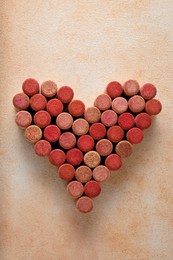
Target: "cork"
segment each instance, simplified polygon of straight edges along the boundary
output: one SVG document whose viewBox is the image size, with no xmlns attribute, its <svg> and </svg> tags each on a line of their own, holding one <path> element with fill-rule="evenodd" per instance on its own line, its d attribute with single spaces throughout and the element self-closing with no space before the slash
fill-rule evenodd
<svg viewBox="0 0 173 260">
<path fill-rule="evenodd" d="M 86 196 L 83 196 L 77 200 L 76 203 L 76 208 L 82 213 L 88 213 L 92 211 L 93 207 L 93 203 L 92 199 Z"/>
<path fill-rule="evenodd" d="M 30 124 L 31 126 L 32 121 L 32 117 L 30 113 L 28 111 L 24 111 L 22 110 L 18 112 L 15 117 L 15 121 L 17 125 L 21 128 L 25 128 L 29 126 Z"/>
<path fill-rule="evenodd" d="M 112 110 L 107 110 L 103 112 L 101 116 L 101 121 L 106 127 L 110 127 L 116 124 L 118 118 L 116 113 Z"/>
<path fill-rule="evenodd" d="M 109 83 L 106 88 L 106 92 L 112 99 L 113 97 L 113 99 L 122 95 L 123 89 L 122 85 L 118 82 L 117 81 L 113 81 Z"/>
<path fill-rule="evenodd" d="M 75 174 L 75 178 L 82 183 L 87 183 L 90 179 L 91 181 L 92 175 L 92 170 L 87 166 L 81 165 L 83 166 L 78 167 L 76 170 Z"/>
<path fill-rule="evenodd" d="M 140 94 L 144 99 L 149 100 L 155 97 L 157 92 L 157 91 L 156 87 L 152 84 L 151 83 L 147 83 L 143 85 L 140 89 Z"/>
<path fill-rule="evenodd" d="M 59 99 L 55 98 L 50 100 L 49 100 L 46 106 L 47 111 L 48 111 L 51 116 L 58 116 L 61 112 L 62 114 L 63 109 L 63 105 L 61 101 Z"/>
<path fill-rule="evenodd" d="M 145 102 L 144 98 L 138 95 L 136 95 L 132 97 L 128 100 L 128 105 L 130 110 L 134 113 L 138 113 L 142 111 L 143 109 L 144 111 L 145 106 Z"/>
<path fill-rule="evenodd" d="M 18 110 L 26 110 L 29 106 L 30 102 L 29 104 L 29 97 L 24 93 L 17 93 L 13 98 L 13 103 L 14 107 Z"/>
<path fill-rule="evenodd" d="M 89 130 L 90 134 L 93 138 L 93 139 L 98 140 L 103 139 L 106 134 L 106 127 L 101 123 L 95 123 L 91 125 Z"/>
<path fill-rule="evenodd" d="M 85 106 L 83 102 L 79 100 L 73 100 L 69 103 L 68 108 L 68 110 L 71 115 L 75 117 L 79 117 L 83 115 L 85 110 Z"/>
<path fill-rule="evenodd" d="M 126 96 L 131 96 L 135 95 L 139 92 L 140 86 L 139 88 L 139 83 L 135 80 L 130 80 L 126 81 L 123 85 L 123 89 Z"/>
<path fill-rule="evenodd" d="M 41 128 L 44 128 L 49 125 L 51 121 L 51 117 L 49 113 L 48 112 L 44 110 L 39 110 L 41 111 L 36 112 L 34 116 L 34 123 Z"/>
<path fill-rule="evenodd" d="M 59 143 L 62 148 L 66 149 L 70 149 L 74 147 L 76 143 L 76 138 L 74 134 L 70 132 L 65 132 L 61 134 L 59 138 Z"/>
<path fill-rule="evenodd" d="M 63 130 L 68 130 L 70 127 L 71 129 L 71 127 L 73 123 L 73 118 L 70 114 L 66 112 L 63 112 L 59 114 L 56 119 L 56 123 L 59 128 Z"/>
<path fill-rule="evenodd" d="M 25 136 L 27 140 L 28 141 L 32 143 L 36 143 L 38 141 L 42 138 L 42 131 L 39 127 L 34 125 L 32 125 L 28 126 L 25 130 Z"/>
<path fill-rule="evenodd" d="M 137 127 L 143 130 L 144 129 L 146 129 L 150 127 L 152 123 L 152 119 L 151 116 L 146 113 L 143 112 L 143 113 L 138 114 L 135 118 L 135 123 Z"/>
<path fill-rule="evenodd" d="M 76 148 L 73 148 L 69 150 L 66 155 L 67 159 L 67 161 L 68 163 L 74 165 L 72 166 L 76 166 L 78 165 L 82 162 L 83 158 L 83 154 L 80 150 Z"/>
<path fill-rule="evenodd" d="M 68 194 L 74 198 L 78 198 L 81 197 L 84 191 L 84 188 L 82 184 L 78 181 L 70 181 L 72 182 L 68 183 L 66 190 L 67 190 Z"/>
<path fill-rule="evenodd" d="M 124 131 L 121 127 L 116 125 L 117 126 L 113 126 L 108 129 L 107 133 L 107 137 L 111 142 L 116 143 L 122 140 L 124 136 Z"/>
<path fill-rule="evenodd" d="M 29 78 L 27 79 L 23 82 L 22 87 L 24 93 L 29 96 L 32 96 L 38 93 L 39 93 L 39 85 L 38 81 L 32 78 Z"/>
<path fill-rule="evenodd" d="M 115 149 L 117 154 L 121 157 L 124 158 L 128 157 L 132 154 L 133 150 L 132 145 L 129 141 L 124 140 L 122 141 L 121 141 L 117 144 Z"/>
<path fill-rule="evenodd" d="M 50 142 L 54 142 L 58 141 L 59 138 L 61 133 L 59 128 L 55 125 L 49 125 L 44 129 L 43 134 L 45 139 Z"/>
<path fill-rule="evenodd" d="M 100 95 L 96 98 L 94 102 L 94 106 L 98 108 L 99 110 L 103 111 L 109 109 L 111 107 L 112 101 L 109 95 L 105 94 L 102 94 Z"/>
<path fill-rule="evenodd" d="M 77 119 L 73 122 L 72 127 L 73 132 L 78 136 L 79 136 L 87 134 L 87 133 L 89 130 L 89 123 L 84 119 L 81 118 Z"/>
<path fill-rule="evenodd" d="M 95 151 L 91 151 L 87 152 L 84 156 L 84 161 L 85 165 L 86 165 L 91 168 L 95 168 L 96 167 L 100 164 L 101 158 L 99 154 Z"/>
<path fill-rule="evenodd" d="M 120 156 L 116 154 L 111 154 L 106 158 L 105 162 L 105 166 L 110 170 L 114 170 L 112 171 L 117 170 L 121 167 L 122 164 L 122 161 Z"/>
<path fill-rule="evenodd" d="M 112 108 L 117 114 L 121 114 L 125 112 L 126 110 L 127 112 L 128 107 L 128 103 L 126 99 L 122 97 L 119 97 L 115 98 L 112 102 Z"/>
<path fill-rule="evenodd" d="M 156 115 L 160 113 L 162 109 L 162 106 L 160 101 L 156 99 L 151 99 L 147 101 L 145 107 L 146 112 L 150 115 Z"/>
<path fill-rule="evenodd" d="M 112 152 L 113 148 L 112 142 L 111 142 L 107 139 L 102 139 L 98 141 L 96 145 L 96 151 L 102 156 L 107 156 Z"/>
<path fill-rule="evenodd" d="M 41 94 L 37 94 L 33 95 L 30 99 L 30 104 L 31 108 L 35 111 L 37 111 L 45 109 L 47 102 L 46 98 Z"/>
<path fill-rule="evenodd" d="M 108 168 L 107 167 L 103 165 L 101 165 L 97 166 L 96 168 L 94 168 L 93 172 L 93 176 L 94 180 L 99 181 L 97 182 L 102 182 L 108 180 L 110 176 L 110 172 Z"/>
<path fill-rule="evenodd" d="M 66 156 L 63 150 L 59 149 L 54 149 L 50 152 L 49 159 L 50 163 L 54 165 L 54 166 L 58 166 L 59 168 L 63 163 L 64 165 L 65 159 L 66 161 Z"/>
<path fill-rule="evenodd" d="M 92 124 L 97 122 L 99 121 L 101 117 L 101 113 L 99 109 L 96 107 L 90 107 L 86 109 L 84 113 L 84 117 L 88 122 Z"/>
<path fill-rule="evenodd" d="M 100 184 L 96 181 L 94 180 L 90 180 L 92 181 L 87 182 L 84 187 L 84 191 L 85 195 L 91 198 L 97 197 L 101 192 L 101 188 Z"/>
<path fill-rule="evenodd" d="M 131 113 L 126 112 L 122 114 L 121 114 L 118 119 L 118 123 L 121 128 L 125 130 L 128 130 L 133 127 L 135 122 L 134 117 Z"/>
<path fill-rule="evenodd" d="M 52 149 L 51 145 L 48 141 L 44 140 L 39 140 L 34 146 L 34 150 L 37 155 L 42 157 L 47 156 L 49 155 Z"/>
<path fill-rule="evenodd" d="M 70 102 L 71 102 L 72 98 L 73 100 L 74 93 L 72 88 L 68 86 L 62 86 L 58 91 L 57 93 L 59 101 L 60 99 L 62 103 L 66 104 Z"/>
<path fill-rule="evenodd" d="M 41 92 L 45 97 L 49 98 L 54 97 L 57 93 L 57 84 L 54 82 L 50 80 L 46 81 L 44 81 L 41 85 Z"/>
<path fill-rule="evenodd" d="M 66 164 L 62 164 L 58 169 L 58 174 L 61 179 L 65 181 L 70 181 L 74 178 L 75 174 L 75 169 L 71 164 L 65 163 Z"/>
<path fill-rule="evenodd" d="M 94 141 L 94 139 L 89 135 L 84 135 L 80 137 L 79 138 L 77 142 L 77 145 L 79 149 L 83 152 L 87 152 L 93 149 L 95 144 Z"/>
<path fill-rule="evenodd" d="M 131 143 L 133 144 L 137 144 L 141 142 L 142 142 L 143 138 L 144 138 L 144 134 L 142 130 L 136 127 L 131 128 L 129 131 L 128 131 L 126 135 L 126 139 Z"/>
</svg>

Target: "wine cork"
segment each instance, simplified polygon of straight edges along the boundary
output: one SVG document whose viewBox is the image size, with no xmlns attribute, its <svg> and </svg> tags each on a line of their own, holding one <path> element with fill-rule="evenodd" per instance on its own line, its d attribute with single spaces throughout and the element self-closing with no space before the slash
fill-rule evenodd
<svg viewBox="0 0 173 260">
<path fill-rule="evenodd" d="M 110 171 L 109 170 L 106 166 L 102 165 L 100 165 L 96 167 L 93 171 L 93 176 L 94 180 L 98 181 L 99 182 L 105 181 L 109 179 L 110 175 Z"/>
<path fill-rule="evenodd" d="M 24 93 L 20 93 L 16 94 L 13 98 L 13 104 L 16 109 L 21 110 L 26 110 L 29 106 L 29 97 Z"/>
<path fill-rule="evenodd" d="M 74 165 L 72 166 L 76 166 L 78 165 L 82 162 L 83 158 L 83 154 L 80 150 L 76 148 L 73 148 L 69 150 L 66 155 L 67 159 L 67 161 L 68 163 Z"/>
<path fill-rule="evenodd" d="M 118 123 L 121 128 L 125 130 L 128 130 L 134 126 L 135 121 L 134 120 L 134 116 L 130 113 L 126 112 L 122 114 L 121 114 L 118 119 Z"/>
<path fill-rule="evenodd" d="M 156 115 L 160 113 L 162 109 L 162 106 L 159 100 L 155 99 L 151 99 L 147 101 L 145 105 L 145 108 L 146 112 L 150 115 Z"/>
<path fill-rule="evenodd" d="M 60 178 L 66 181 L 70 181 L 74 178 L 75 174 L 75 169 L 71 164 L 65 163 L 66 164 L 62 164 L 59 168 L 58 170 L 58 174 Z"/>
<path fill-rule="evenodd" d="M 83 183 L 87 183 L 90 179 L 91 181 L 92 176 L 92 172 L 90 168 L 87 166 L 81 165 L 83 166 L 78 167 L 76 170 L 75 174 L 75 178 L 79 181 Z"/>
<path fill-rule="evenodd" d="M 21 128 L 25 128 L 29 126 L 30 124 L 31 126 L 32 121 L 32 117 L 30 113 L 28 111 L 24 111 L 22 110 L 18 112 L 15 117 L 15 121 L 17 125 Z"/>
<path fill-rule="evenodd" d="M 27 79 L 23 82 L 22 87 L 24 93 L 29 96 L 32 96 L 38 93 L 39 93 L 39 85 L 38 81 L 32 78 L 29 78 Z"/>
<path fill-rule="evenodd" d="M 84 191 L 85 195 L 91 198 L 97 197 L 101 192 L 101 187 L 99 183 L 93 180 L 92 180 L 88 182 L 87 182 L 84 187 Z"/>
<path fill-rule="evenodd" d="M 71 102 L 72 98 L 73 100 L 74 93 L 72 88 L 68 86 L 65 86 L 61 87 L 58 91 L 57 96 L 58 94 L 58 99 L 62 101 L 61 102 L 65 103 L 66 104 L 70 102 Z"/>
<path fill-rule="evenodd" d="M 73 122 L 72 129 L 75 134 L 79 136 L 87 134 L 87 133 L 89 130 L 89 125 L 87 121 L 84 119 L 81 118 L 77 119 Z"/>
<path fill-rule="evenodd" d="M 86 165 L 91 168 L 95 168 L 96 167 L 100 164 L 101 158 L 99 154 L 95 151 L 91 151 L 87 152 L 84 156 L 84 161 L 85 165 Z"/>
<path fill-rule="evenodd" d="M 156 95 L 157 91 L 156 87 L 152 84 L 151 83 L 147 83 L 143 85 L 140 90 L 140 93 L 143 98 L 147 100 L 154 98 Z"/>
<path fill-rule="evenodd" d="M 50 142 L 54 142 L 58 141 L 59 138 L 61 133 L 59 128 L 57 126 L 53 125 L 48 125 L 44 130 L 43 134 L 45 139 Z"/>
<path fill-rule="evenodd" d="M 92 211 L 93 207 L 93 203 L 92 199 L 86 196 L 83 196 L 77 200 L 76 204 L 76 208 L 82 213 L 90 213 L 88 212 Z"/>
<path fill-rule="evenodd" d="M 107 156 L 112 152 L 113 148 L 112 142 L 111 142 L 107 139 L 102 139 L 98 141 L 96 145 L 96 151 L 102 156 Z"/>
<path fill-rule="evenodd" d="M 69 132 L 65 132 L 61 134 L 59 138 L 59 143 L 62 148 L 66 149 L 70 149 L 74 147 L 76 143 L 76 138 L 73 133 Z"/>
<path fill-rule="evenodd" d="M 91 125 L 89 130 L 90 134 L 95 140 L 99 140 L 103 138 L 106 134 L 106 127 L 101 123 L 95 123 Z"/>
<path fill-rule="evenodd" d="M 110 127 L 116 124 L 118 117 L 117 119 L 117 114 L 112 110 L 107 110 L 103 112 L 101 116 L 101 121 L 106 127 Z"/>
<path fill-rule="evenodd" d="M 84 188 L 82 184 L 78 181 L 70 181 L 72 182 L 68 183 L 66 190 L 67 190 L 68 194 L 74 198 L 78 198 L 81 197 L 84 191 Z"/>
<path fill-rule="evenodd" d="M 79 138 L 77 142 L 77 145 L 79 149 L 83 152 L 87 152 L 93 149 L 95 144 L 94 141 L 94 139 L 89 135 L 84 135 L 80 137 Z"/>
<path fill-rule="evenodd" d="M 111 154 L 106 158 L 105 162 L 105 166 L 110 170 L 114 170 L 112 171 L 117 170 L 121 167 L 122 164 L 122 161 L 120 156 L 116 154 Z"/>
<path fill-rule="evenodd" d="M 139 91 L 140 88 L 138 82 L 135 80 L 129 80 L 125 82 L 123 86 L 123 88 L 125 95 L 130 96 L 136 95 Z"/>
<path fill-rule="evenodd" d="M 66 156 L 64 152 L 65 151 L 63 151 L 60 149 L 55 149 L 51 151 L 49 157 L 49 159 L 50 163 L 58 167 L 60 167 L 63 163 L 64 165 L 65 159 L 66 161 Z"/>
<path fill-rule="evenodd" d="M 122 140 L 124 136 L 124 131 L 121 127 L 116 125 L 117 126 L 113 126 L 108 129 L 107 133 L 107 137 L 111 142 L 116 143 Z"/>
<path fill-rule="evenodd" d="M 36 143 L 38 141 L 42 138 L 42 131 L 39 127 L 34 125 L 32 125 L 28 126 L 25 130 L 25 136 L 27 140 L 28 141 L 32 143 Z"/>
<path fill-rule="evenodd" d="M 44 110 L 41 110 L 37 112 L 36 113 L 34 116 L 34 123 L 41 128 L 44 128 L 49 125 L 51 121 L 51 117 L 49 113 L 48 112 Z"/>
<path fill-rule="evenodd" d="M 119 97 L 115 98 L 112 102 L 112 108 L 117 114 L 121 114 L 125 112 L 126 110 L 127 112 L 128 107 L 128 103 L 126 99 L 122 97 Z"/>
<path fill-rule="evenodd" d="M 61 101 L 59 99 L 55 98 L 50 100 L 49 100 L 46 107 L 47 110 L 51 116 L 58 116 L 61 112 L 62 114 L 63 109 L 63 105 Z"/>
<path fill-rule="evenodd" d="M 50 98 L 56 95 L 57 93 L 57 87 L 56 83 L 50 80 L 46 81 L 44 81 L 41 85 L 41 92 L 45 97 Z"/>
<path fill-rule="evenodd" d="M 121 141 L 117 144 L 115 149 L 117 154 L 121 157 L 124 158 L 128 157 L 132 154 L 133 150 L 132 145 L 131 143 L 125 140 L 124 140 L 122 141 Z"/>
<path fill-rule="evenodd" d="M 68 110 L 71 115 L 75 117 L 78 117 L 83 115 L 85 110 L 85 106 L 83 102 L 79 100 L 73 100 L 69 103 L 68 108 Z"/>
<path fill-rule="evenodd" d="M 137 127 L 143 130 L 144 129 L 145 129 L 149 128 L 152 123 L 152 119 L 151 116 L 146 113 L 142 113 L 138 114 L 135 118 L 135 123 Z"/>
<path fill-rule="evenodd" d="M 99 121 L 101 117 L 101 113 L 99 109 L 96 107 L 90 107 L 86 109 L 84 113 L 84 117 L 88 122 L 92 124 L 97 122 Z"/>
<path fill-rule="evenodd" d="M 98 108 L 99 110 L 103 111 L 109 109 L 111 107 L 112 101 L 109 95 L 105 94 L 102 94 L 100 95 L 96 98 L 94 102 L 94 106 Z"/>
<path fill-rule="evenodd" d="M 145 106 L 145 100 L 143 99 L 144 98 L 138 95 L 134 95 L 136 96 L 131 97 L 128 101 L 129 108 L 132 112 L 137 113 L 142 112 L 140 111 L 144 110 Z"/>
<path fill-rule="evenodd" d="M 140 129 L 136 127 L 131 128 L 129 131 L 128 131 L 126 135 L 126 139 L 131 143 L 133 144 L 137 144 L 141 142 L 143 140 L 144 136 L 143 131 Z"/>
<path fill-rule="evenodd" d="M 39 140 L 34 146 L 34 150 L 37 155 L 42 157 L 46 156 L 50 154 L 52 148 L 51 145 L 48 141 L 44 140 Z"/>
<path fill-rule="evenodd" d="M 67 129 L 71 128 L 72 124 L 73 124 L 73 120 L 72 116 L 68 113 L 67 112 L 63 112 L 59 114 L 56 119 L 56 123 L 59 128 L 63 130 L 69 130 Z"/>
<path fill-rule="evenodd" d="M 121 96 L 122 92 L 123 92 L 123 88 L 121 84 L 119 82 L 115 81 L 114 81 L 112 82 L 111 82 L 107 85 L 106 90 L 107 94 L 112 98 L 114 99 L 115 98 Z"/>
<path fill-rule="evenodd" d="M 47 102 L 46 98 L 41 94 L 37 94 L 33 95 L 30 99 L 30 104 L 31 108 L 35 111 L 43 110 L 46 106 Z"/>
</svg>

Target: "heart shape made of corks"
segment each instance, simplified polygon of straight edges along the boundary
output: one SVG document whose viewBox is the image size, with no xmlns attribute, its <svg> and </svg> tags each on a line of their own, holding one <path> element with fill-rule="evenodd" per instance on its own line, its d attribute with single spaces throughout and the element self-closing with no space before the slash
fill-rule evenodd
<svg viewBox="0 0 173 260">
<path fill-rule="evenodd" d="M 22 85 L 23 92 L 15 95 L 13 99 L 13 105 L 18 111 L 15 118 L 16 124 L 21 128 L 25 129 L 25 136 L 28 141 L 34 143 L 34 147 L 35 153 L 39 156 L 48 156 L 51 163 L 58 168 L 58 174 L 60 178 L 67 182 L 67 191 L 73 198 L 77 199 L 76 206 L 80 212 L 86 213 L 91 211 L 93 207 L 93 198 L 99 195 L 101 191 L 101 187 L 100 183 L 108 179 L 110 175 L 110 171 L 116 171 L 122 166 L 122 158 L 130 156 L 133 150 L 133 144 L 140 143 L 143 139 L 144 135 L 143 131 L 151 126 L 152 120 L 152 116 L 160 113 L 162 106 L 159 100 L 154 98 L 157 91 L 155 85 L 148 83 L 143 85 L 141 88 L 136 80 L 128 80 L 122 85 L 116 81 L 112 81 L 107 85 L 105 93 L 100 95 L 95 99 L 94 106 L 85 109 L 85 104 L 80 100 L 73 100 L 74 94 L 72 87 L 66 86 L 58 88 L 56 83 L 50 80 L 43 82 L 40 87 L 37 80 L 30 78 L 24 81 Z"/>
</svg>

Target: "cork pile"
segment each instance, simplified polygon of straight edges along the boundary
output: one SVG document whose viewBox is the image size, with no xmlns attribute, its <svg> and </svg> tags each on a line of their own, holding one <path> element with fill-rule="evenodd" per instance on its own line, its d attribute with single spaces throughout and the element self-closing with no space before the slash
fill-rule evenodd
<svg viewBox="0 0 173 260">
<path fill-rule="evenodd" d="M 93 107 L 85 108 L 85 104 L 80 100 L 74 99 L 74 93 L 72 88 L 68 86 L 63 86 L 58 88 L 56 83 L 50 80 L 43 82 L 40 86 L 37 80 L 30 78 L 24 81 L 22 85 L 23 92 L 16 94 L 13 99 L 13 104 L 17 111 L 15 119 L 17 125 L 24 130 L 25 137 L 29 142 L 34 143 L 34 151 L 39 156 L 48 156 L 49 160 L 54 166 L 58 167 L 58 176 L 67 183 L 66 189 L 70 196 L 76 199 L 76 207 L 79 211 L 84 213 L 89 212 L 93 209 L 93 202 L 92 198 L 97 197 L 101 192 L 101 182 L 106 181 L 110 175 L 110 171 L 116 171 L 122 166 L 122 159 L 130 156 L 133 151 L 133 145 L 141 142 L 144 137 L 144 130 L 150 127 L 152 121 L 152 117 L 160 113 L 162 108 L 160 101 L 154 98 L 157 92 L 156 87 L 152 84 L 148 83 L 140 87 L 136 80 L 128 80 L 122 85 L 116 81 L 110 82 L 107 86 L 104 94 L 99 95 L 95 100 Z"/>
</svg>

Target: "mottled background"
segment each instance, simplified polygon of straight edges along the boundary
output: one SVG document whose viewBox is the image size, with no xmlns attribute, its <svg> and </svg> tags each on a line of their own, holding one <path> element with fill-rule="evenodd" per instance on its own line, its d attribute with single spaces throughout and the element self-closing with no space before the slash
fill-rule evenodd
<svg viewBox="0 0 173 260">
<path fill-rule="evenodd" d="M 155 259 L 173 260 L 173 254 L 173 85 L 173 0 L 167 0 L 115 0 L 90 0 L 86 1 L 78 0 L 27 0 L 2 0 L 0 6 L 1 11 L 0 18 L 1 39 L 0 46 L 1 57 L 0 62 L 0 92 L 1 104 L 0 109 L 1 121 L 1 196 L 1 228 L 0 232 L 1 240 L 0 260 L 54 260 L 59 259 L 66 260 L 84 260 L 93 259 L 98 260 Z M 60 86 L 66 84 L 72 86 L 75 91 L 75 98 L 79 98 L 85 101 L 87 106 L 92 105 L 96 96 L 104 91 L 106 85 L 109 81 L 116 80 L 123 82 L 131 78 L 137 79 L 141 85 L 147 82 L 155 83 L 159 91 L 157 96 L 161 101 L 164 107 L 162 113 L 156 117 L 151 128 L 145 132 L 145 138 L 142 144 L 136 145 L 133 155 L 124 161 L 123 166 L 118 172 L 113 172 L 109 181 L 102 185 L 102 192 L 100 196 L 94 199 L 95 205 L 93 212 L 83 215 L 75 209 L 73 200 L 65 193 L 65 185 L 57 176 L 57 171 L 56 167 L 51 166 L 47 158 L 43 159 L 34 154 L 33 146 L 25 141 L 22 130 L 18 129 L 14 122 L 15 111 L 12 105 L 12 98 L 16 93 L 21 91 L 21 84 L 26 77 L 34 77 L 40 82 L 49 79 L 54 80 Z"/>
</svg>

